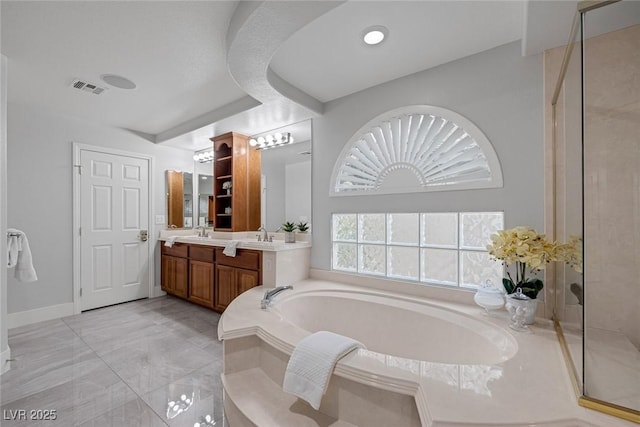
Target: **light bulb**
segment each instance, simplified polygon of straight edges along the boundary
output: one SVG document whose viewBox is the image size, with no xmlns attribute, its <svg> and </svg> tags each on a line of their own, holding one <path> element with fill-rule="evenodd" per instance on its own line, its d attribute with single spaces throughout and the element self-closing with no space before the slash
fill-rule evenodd
<svg viewBox="0 0 640 427">
<path fill-rule="evenodd" d="M 377 45 L 381 43 L 385 38 L 388 30 L 384 27 L 380 26 L 368 27 L 364 32 L 363 37 L 364 42 L 368 45 Z"/>
<path fill-rule="evenodd" d="M 258 143 L 259 142 L 255 139 L 253 138 L 252 137 L 249 141 L 250 146 L 255 147 Z"/>
</svg>

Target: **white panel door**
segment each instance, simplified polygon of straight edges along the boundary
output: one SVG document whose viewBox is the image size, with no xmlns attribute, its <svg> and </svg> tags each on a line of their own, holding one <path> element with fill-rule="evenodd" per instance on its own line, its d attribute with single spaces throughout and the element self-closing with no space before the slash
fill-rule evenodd
<svg viewBox="0 0 640 427">
<path fill-rule="evenodd" d="M 81 220 L 80 239 L 80 247 L 81 311 L 147 297 L 149 296 L 149 258 L 148 243 L 143 236 L 148 230 L 149 195 L 148 168 L 148 160 L 81 149 L 80 156 L 81 171 L 80 182 L 80 216 Z"/>
</svg>

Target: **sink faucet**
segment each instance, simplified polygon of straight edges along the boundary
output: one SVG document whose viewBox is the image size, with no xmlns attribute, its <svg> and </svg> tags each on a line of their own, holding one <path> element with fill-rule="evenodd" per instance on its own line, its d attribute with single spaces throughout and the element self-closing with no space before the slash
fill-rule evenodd
<svg viewBox="0 0 640 427">
<path fill-rule="evenodd" d="M 263 232 L 262 236 L 258 236 L 258 241 L 262 241 L 267 242 L 269 241 L 269 236 L 267 230 L 262 226 L 256 231 L 261 231 Z"/>
<path fill-rule="evenodd" d="M 198 232 L 198 236 L 201 237 L 206 237 L 206 227 L 204 226 L 200 226 L 196 228 L 201 231 Z"/>
<path fill-rule="evenodd" d="M 270 304 L 273 297 L 281 292 L 289 289 L 293 289 L 293 286 L 288 285 L 286 286 L 279 286 L 272 289 L 267 290 L 264 295 L 263 299 L 261 301 L 261 309 L 266 309 Z"/>
</svg>

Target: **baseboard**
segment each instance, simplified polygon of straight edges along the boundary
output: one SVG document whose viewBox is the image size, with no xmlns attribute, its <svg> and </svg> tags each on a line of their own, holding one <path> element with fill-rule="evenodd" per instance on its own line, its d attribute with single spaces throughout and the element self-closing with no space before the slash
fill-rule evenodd
<svg viewBox="0 0 640 427">
<path fill-rule="evenodd" d="M 11 352 L 10 347 L 6 347 L 8 348 L 0 354 L 0 375 L 3 375 L 2 374 L 10 369 L 10 364 L 9 360 L 11 357 Z"/>
<path fill-rule="evenodd" d="M 12 313 L 8 313 L 7 318 L 8 328 L 10 329 L 35 323 L 43 321 L 55 319 L 72 315 L 74 314 L 74 303 L 65 303 L 63 304 L 54 305 L 36 309 Z"/>
<path fill-rule="evenodd" d="M 155 298 L 167 295 L 159 286 L 155 286 L 152 288 L 152 292 L 149 298 Z"/>
</svg>

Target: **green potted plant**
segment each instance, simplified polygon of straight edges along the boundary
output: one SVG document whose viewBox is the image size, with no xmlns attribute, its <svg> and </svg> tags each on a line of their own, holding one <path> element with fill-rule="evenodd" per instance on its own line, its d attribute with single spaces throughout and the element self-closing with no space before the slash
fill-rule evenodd
<svg viewBox="0 0 640 427">
<path fill-rule="evenodd" d="M 309 230 L 309 226 L 307 222 L 299 222 L 296 226 L 299 232 L 301 233 L 305 233 Z"/>
<path fill-rule="evenodd" d="M 294 231 L 296 230 L 296 226 L 297 225 L 292 222 L 286 221 L 288 222 L 283 223 L 281 227 L 285 235 L 285 243 L 294 243 L 295 241 L 295 235 Z"/>
</svg>

